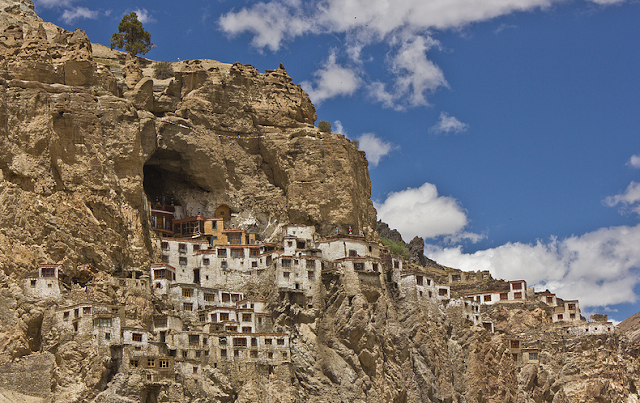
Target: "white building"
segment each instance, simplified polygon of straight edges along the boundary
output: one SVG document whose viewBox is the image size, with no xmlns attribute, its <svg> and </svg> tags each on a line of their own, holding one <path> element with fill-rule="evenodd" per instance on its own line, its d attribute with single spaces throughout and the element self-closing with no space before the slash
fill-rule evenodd
<svg viewBox="0 0 640 403">
<path fill-rule="evenodd" d="M 46 264 L 38 267 L 37 273 L 33 273 L 33 275 L 25 279 L 25 283 L 24 290 L 26 294 L 32 297 L 47 299 L 56 299 L 60 297 L 61 293 L 59 277 L 60 273 L 60 265 L 56 264 Z"/>
<path fill-rule="evenodd" d="M 488 291 L 484 292 L 467 294 L 466 298 L 476 301 L 482 304 L 491 305 L 497 303 L 522 302 L 526 300 L 526 295 L 527 289 L 525 280 L 516 280 L 514 281 L 509 281 L 509 289 L 502 291 Z"/>
</svg>

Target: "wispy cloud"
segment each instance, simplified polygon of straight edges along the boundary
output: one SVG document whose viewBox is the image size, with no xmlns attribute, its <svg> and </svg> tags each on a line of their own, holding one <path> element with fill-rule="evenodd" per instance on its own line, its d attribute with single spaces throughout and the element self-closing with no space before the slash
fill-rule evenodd
<svg viewBox="0 0 640 403">
<path fill-rule="evenodd" d="M 538 288 L 547 288 L 565 298 L 578 298 L 582 306 L 604 306 L 637 301 L 638 297 L 634 292 L 634 288 L 640 281 L 640 250 L 637 246 L 640 241 L 640 225 L 634 227 L 624 226 L 604 228 L 578 236 L 574 236 L 561 240 L 552 237 L 549 241 L 539 241 L 534 244 L 516 243 L 508 243 L 498 247 L 465 254 L 461 247 L 445 248 L 435 245 L 427 245 L 425 250 L 426 255 L 442 264 L 464 270 L 489 270 L 496 278 L 517 279 L 522 278 Z"/>
<path fill-rule="evenodd" d="M 156 22 L 156 21 L 145 8 L 141 9 L 137 8 L 133 10 L 137 15 L 139 21 L 144 24 L 148 23 L 152 23 Z"/>
<path fill-rule="evenodd" d="M 640 183 L 632 181 L 628 186 L 626 190 L 622 193 L 617 195 L 607 197 L 604 201 L 605 204 L 611 207 L 619 206 L 619 205 L 623 207 L 623 209 L 629 209 L 640 215 Z"/>
<path fill-rule="evenodd" d="M 382 158 L 387 155 L 393 150 L 397 148 L 392 143 L 385 141 L 373 133 L 364 133 L 357 138 L 359 145 L 359 149 L 365 152 L 368 161 L 373 167 L 377 166 Z"/>
<path fill-rule="evenodd" d="M 69 7 L 75 2 L 79 0 L 35 0 L 35 4 L 38 6 L 45 8 L 64 8 Z"/>
<path fill-rule="evenodd" d="M 382 203 L 374 203 L 379 218 L 401 233 L 404 239 L 411 239 L 416 236 L 427 238 L 434 238 L 440 236 L 457 236 L 457 240 L 470 238 L 477 240 L 477 234 L 464 233 L 463 230 L 468 222 L 466 213 L 455 198 L 439 195 L 436 186 L 430 183 L 425 183 L 418 188 L 408 188 L 404 190 L 390 193 Z"/>
<path fill-rule="evenodd" d="M 327 99 L 343 95 L 350 95 L 354 93 L 360 85 L 361 81 L 355 69 L 343 66 L 336 63 L 336 54 L 334 50 L 330 55 L 322 68 L 313 73 L 315 78 L 313 82 L 305 81 L 300 84 L 307 92 L 314 103 L 321 103 Z"/>
<path fill-rule="evenodd" d="M 463 132 L 468 129 L 468 125 L 460 121 L 456 118 L 447 114 L 446 112 L 441 112 L 438 120 L 434 126 L 429 129 L 430 132 L 436 134 L 455 134 Z"/>
<path fill-rule="evenodd" d="M 85 7 L 75 7 L 77 8 L 68 9 L 64 10 L 63 14 L 60 16 L 60 20 L 68 24 L 70 24 L 77 20 L 82 19 L 97 19 L 101 13 L 97 10 L 91 10 Z"/>
</svg>

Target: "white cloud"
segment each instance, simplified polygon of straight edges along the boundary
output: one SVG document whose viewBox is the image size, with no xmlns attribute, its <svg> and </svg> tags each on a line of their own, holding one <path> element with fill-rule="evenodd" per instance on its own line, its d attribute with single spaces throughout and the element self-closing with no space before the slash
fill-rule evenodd
<svg viewBox="0 0 640 403">
<path fill-rule="evenodd" d="M 378 218 L 387 223 L 392 228 L 396 228 L 402 235 L 404 239 L 411 239 L 417 236 L 425 238 L 431 238 L 439 236 L 460 234 L 468 222 L 466 214 L 456 199 L 439 195 L 436 186 L 430 183 L 424 183 L 420 188 L 408 188 L 404 190 L 390 193 L 382 204 L 374 203 L 378 213 Z"/>
<path fill-rule="evenodd" d="M 434 63 L 427 59 L 426 51 L 440 44 L 431 38 L 414 35 L 410 35 L 399 39 L 393 37 L 393 42 L 399 43 L 397 52 L 390 57 L 391 70 L 395 76 L 393 84 L 393 89 L 389 92 L 382 83 L 376 82 L 370 87 L 370 94 L 378 101 L 387 107 L 398 109 L 427 105 L 428 104 L 425 94 L 447 84 L 442 71 Z"/>
<path fill-rule="evenodd" d="M 91 10 L 85 7 L 77 7 L 72 9 L 68 9 L 64 11 L 60 18 L 63 21 L 68 24 L 70 24 L 79 19 L 98 19 L 100 12 L 96 10 Z"/>
<path fill-rule="evenodd" d="M 136 14 L 138 18 L 139 21 L 144 24 L 156 22 L 156 21 L 149 13 L 146 9 L 142 9 L 136 8 L 138 9 L 133 10 Z"/>
<path fill-rule="evenodd" d="M 607 197 L 604 201 L 605 204 L 611 207 L 622 205 L 626 209 L 630 209 L 640 215 L 640 183 L 632 181 L 628 186 L 625 192 L 621 194 L 616 195 Z"/>
<path fill-rule="evenodd" d="M 636 168 L 640 168 L 640 155 L 634 155 L 630 157 L 630 159 L 627 164 L 632 167 Z"/>
<path fill-rule="evenodd" d="M 430 128 L 429 131 L 436 134 L 441 134 L 460 133 L 465 131 L 468 129 L 468 125 L 460 121 L 456 118 L 447 114 L 446 112 L 441 112 L 438 120 L 435 125 Z"/>
<path fill-rule="evenodd" d="M 360 85 L 361 80 L 356 72 L 350 68 L 344 67 L 336 63 L 336 53 L 332 52 L 322 69 L 318 70 L 314 73 L 315 78 L 314 83 L 305 81 L 300 84 L 307 92 L 314 103 L 320 103 L 327 99 L 342 95 L 352 95 Z"/>
<path fill-rule="evenodd" d="M 222 29 L 229 34 L 233 35 L 245 32 L 250 32 L 254 34 L 252 45 L 258 48 L 268 47 L 273 51 L 277 51 L 285 38 L 295 38 L 313 29 L 313 19 L 306 15 L 301 3 L 294 1 L 272 1 L 267 3 L 260 2 L 249 8 L 244 8 L 237 12 L 230 12 L 220 17 L 219 22 Z"/>
<path fill-rule="evenodd" d="M 424 251 L 428 256 L 442 264 L 464 270 L 489 270 L 496 278 L 513 279 L 525 279 L 537 289 L 549 289 L 565 299 L 579 299 L 582 306 L 599 306 L 638 301 L 633 289 L 640 281 L 639 271 L 640 265 L 640 225 L 632 227 L 624 226 L 599 229 L 580 236 L 573 236 L 563 240 L 552 238 L 547 242 L 539 241 L 535 244 L 509 243 L 495 248 L 469 253 L 463 253 L 461 247 L 449 248 L 427 245 Z"/>
<path fill-rule="evenodd" d="M 365 152 L 368 162 L 374 167 L 378 165 L 381 159 L 393 150 L 398 148 L 391 143 L 384 140 L 378 137 L 373 133 L 364 133 L 357 138 L 359 145 L 359 149 Z"/>
<path fill-rule="evenodd" d="M 287 41 L 292 41 L 303 35 L 321 35 L 326 34 L 343 36 L 344 52 L 354 61 L 359 62 L 363 47 L 378 44 L 386 44 L 394 54 L 390 59 L 389 68 L 395 77 L 389 84 L 373 78 L 367 87 L 371 95 L 386 106 L 398 109 L 427 105 L 426 94 L 441 86 L 447 86 L 443 73 L 425 54 L 433 40 L 431 32 L 449 29 L 458 29 L 472 23 L 488 20 L 513 13 L 546 8 L 563 0 L 403 0 L 392 1 L 386 0 L 273 0 L 258 2 L 250 6 L 222 15 L 219 20 L 220 28 L 230 36 L 247 32 L 252 34 L 252 45 L 260 49 L 268 48 L 275 52 Z M 590 0 L 596 3 L 603 4 L 618 2 L 618 0 Z M 407 38 L 398 42 L 398 36 Z M 400 50 L 394 51 L 399 42 Z M 325 92 L 328 97 L 332 92 Z"/>
<path fill-rule="evenodd" d="M 78 0 L 35 0 L 35 4 L 44 8 L 66 7 L 70 7 L 72 3 L 76 2 Z"/>
</svg>

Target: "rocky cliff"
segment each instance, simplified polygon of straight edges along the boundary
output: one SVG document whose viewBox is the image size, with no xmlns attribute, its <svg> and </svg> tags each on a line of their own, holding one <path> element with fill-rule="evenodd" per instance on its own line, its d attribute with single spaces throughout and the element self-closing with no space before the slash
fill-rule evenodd
<svg viewBox="0 0 640 403">
<path fill-rule="evenodd" d="M 260 400 L 278 402 L 563 402 L 573 401 L 638 402 L 638 347 L 620 334 L 583 337 L 559 336 L 549 324 L 549 313 L 537 303 L 518 304 L 485 312 L 497 326 L 496 333 L 471 325 L 457 306 L 439 302 L 422 302 L 401 290 L 395 280 L 376 285 L 355 283 L 330 271 L 323 271 L 320 303 L 311 307 L 275 291 L 268 280 L 243 290 L 248 296 L 266 299 L 274 329 L 291 335 L 291 361 L 278 366 L 205 367 L 199 379 L 177 377 L 156 383 L 119 371 L 118 354 L 94 350 L 91 334 L 71 336 L 59 332 L 53 324 L 58 306 L 85 301 L 123 306 L 128 322 L 147 327 L 155 314 L 165 308 L 166 302 L 112 280 L 124 272 L 146 272 L 159 255 L 147 211 L 148 201 L 171 200 L 190 215 L 213 216 L 217 205 L 226 204 L 234 214 L 234 224 L 269 241 L 285 223 L 313 225 L 321 236 L 351 230 L 375 241 L 376 215 L 370 200 L 370 183 L 364 154 L 340 134 L 319 132 L 314 126 L 316 112 L 307 95 L 281 67 L 262 73 L 251 66 L 200 60 L 173 63 L 173 78 L 154 80 L 150 60 L 133 60 L 89 42 L 83 31 L 68 32 L 39 20 L 29 0 L 2 0 L 0 47 L 0 381 L 0 401 L 113 402 L 251 402 Z M 60 263 L 64 300 L 37 299 L 25 292 L 24 281 L 39 264 Z M 509 339 L 537 339 L 541 357 L 535 365 L 514 363 Z M 411 251 L 416 261 L 424 265 L 422 253 Z M 405 263 L 413 273 L 423 269 Z"/>
</svg>

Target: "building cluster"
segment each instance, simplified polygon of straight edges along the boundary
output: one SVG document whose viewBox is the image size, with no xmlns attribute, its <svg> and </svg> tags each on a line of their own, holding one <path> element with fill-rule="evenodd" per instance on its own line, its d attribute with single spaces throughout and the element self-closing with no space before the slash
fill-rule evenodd
<svg viewBox="0 0 640 403">
<path fill-rule="evenodd" d="M 179 206 L 149 205 L 149 214 L 153 229 L 157 235 L 158 263 L 151 264 L 148 272 L 128 272 L 124 277 L 111 280 L 112 284 L 154 296 L 157 312 L 146 326 L 128 326 L 123 307 L 97 303 L 82 303 L 58 307 L 53 325 L 61 334 L 90 336 L 96 348 L 111 352 L 121 371 L 143 371 L 148 382 L 156 382 L 177 376 L 200 377 L 204 366 L 220 367 L 237 364 L 256 363 L 278 365 L 290 362 L 290 335 L 277 330 L 264 300 L 247 298 L 242 291 L 250 283 L 273 286 L 282 298 L 286 298 L 306 309 L 314 309 L 320 302 L 323 275 L 339 275 L 348 295 L 354 295 L 364 287 L 390 287 L 410 301 L 443 305 L 458 310 L 465 321 L 493 333 L 494 323 L 482 316 L 481 306 L 537 299 L 553 308 L 553 323 L 579 322 L 581 317 L 577 301 L 563 301 L 548 291 L 537 293 L 528 288 L 524 280 L 510 281 L 504 290 L 477 292 L 453 298 L 450 285 L 440 284 L 426 272 L 406 266 L 401 257 L 390 254 L 386 248 L 361 236 L 345 233 L 321 238 L 312 225 L 286 225 L 276 242 L 261 242 L 255 235 L 230 224 L 232 212 L 226 204 L 217 208 L 213 219 L 200 215 L 185 217 Z M 59 265 L 42 265 L 24 283 L 26 293 L 37 298 L 62 298 L 64 289 Z M 523 350 L 516 339 L 509 342 L 515 360 L 536 361 L 538 350 L 533 347 Z M 590 323 L 571 330 L 572 334 L 600 334 L 613 327 L 605 319 L 594 326 Z M 483 281 L 490 277 L 488 272 L 470 273 L 449 274 L 449 283 Z"/>
</svg>

